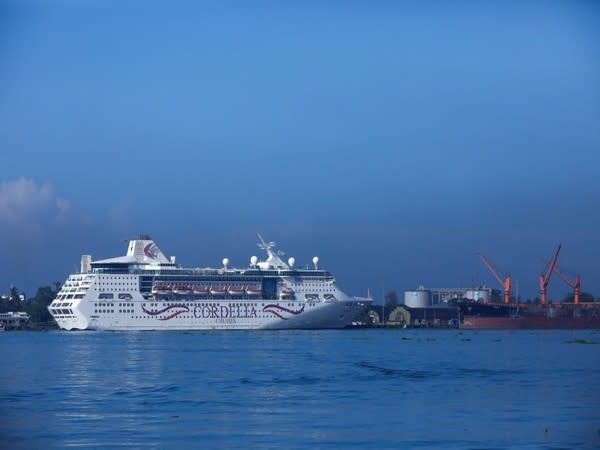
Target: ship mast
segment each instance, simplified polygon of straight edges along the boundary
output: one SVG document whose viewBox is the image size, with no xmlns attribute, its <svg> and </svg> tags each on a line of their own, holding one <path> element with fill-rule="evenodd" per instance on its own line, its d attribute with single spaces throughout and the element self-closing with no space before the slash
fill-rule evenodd
<svg viewBox="0 0 600 450">
<path fill-rule="evenodd" d="M 260 234 L 261 233 L 257 233 L 260 243 L 257 244 L 259 248 L 267 252 L 268 257 L 265 263 L 262 262 L 258 263 L 258 266 L 265 269 L 270 268 L 284 269 L 288 269 L 290 267 L 279 257 L 284 255 L 284 252 L 280 251 L 274 252 L 273 249 L 276 244 L 272 241 L 266 242 Z"/>
<path fill-rule="evenodd" d="M 257 233 L 260 242 L 261 243 L 257 244 L 259 248 L 266 251 L 269 258 L 275 256 L 272 250 L 275 246 L 275 242 L 271 241 L 267 243 L 263 238 L 260 233 Z"/>
</svg>

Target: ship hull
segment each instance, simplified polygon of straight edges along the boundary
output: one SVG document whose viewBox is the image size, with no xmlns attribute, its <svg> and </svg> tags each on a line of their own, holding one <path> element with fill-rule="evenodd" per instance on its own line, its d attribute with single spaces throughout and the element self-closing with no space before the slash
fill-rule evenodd
<svg viewBox="0 0 600 450">
<path fill-rule="evenodd" d="M 575 318 L 553 317 L 488 317 L 474 316 L 472 317 L 466 316 L 460 325 L 460 329 L 600 329 L 600 318 Z"/>
<path fill-rule="evenodd" d="M 500 304 L 468 304 L 460 306 L 461 314 L 460 328 L 489 329 L 600 329 L 600 305 L 590 304 L 580 305 L 568 304 L 534 305 Z"/>
<path fill-rule="evenodd" d="M 346 327 L 371 303 L 360 301 L 342 301 L 327 303 L 285 302 L 260 299 L 262 300 L 184 301 L 162 302 L 163 301 L 135 302 L 133 312 L 123 313 L 103 310 L 99 313 L 88 314 L 80 310 L 70 319 L 61 320 L 60 325 L 63 329 L 131 331 L 188 330 L 220 330 L 301 329 L 337 329 Z"/>
</svg>

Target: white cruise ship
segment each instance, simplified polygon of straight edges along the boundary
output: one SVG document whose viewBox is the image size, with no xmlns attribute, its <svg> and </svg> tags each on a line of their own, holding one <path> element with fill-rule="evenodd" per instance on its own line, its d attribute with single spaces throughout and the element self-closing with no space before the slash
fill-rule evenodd
<svg viewBox="0 0 600 450">
<path fill-rule="evenodd" d="M 311 268 L 295 267 L 295 258 L 289 258 L 287 264 L 281 259 L 282 253 L 274 251 L 274 243 L 264 241 L 261 236 L 259 246 L 267 253 L 267 260 L 261 261 L 255 256 L 250 257 L 250 266 L 242 269 L 230 268 L 228 258 L 223 259 L 223 268 L 183 268 L 175 265 L 175 257 L 167 259 L 149 235 L 130 240 L 126 256 L 94 261 L 87 255 L 82 256 L 80 273 L 70 275 L 49 307 L 50 312 L 60 327 L 66 330 L 151 330 L 274 329 L 342 328 L 350 324 L 373 300 L 369 298 L 350 297 L 338 288 L 335 280 L 329 272 L 318 267 L 318 258 L 314 256 Z"/>
</svg>

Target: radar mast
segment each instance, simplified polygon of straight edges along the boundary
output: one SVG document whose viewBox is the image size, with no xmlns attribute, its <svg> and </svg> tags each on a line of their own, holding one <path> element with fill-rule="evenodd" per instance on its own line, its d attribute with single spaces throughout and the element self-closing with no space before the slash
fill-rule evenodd
<svg viewBox="0 0 600 450">
<path fill-rule="evenodd" d="M 278 251 L 276 252 L 273 250 L 276 244 L 274 241 L 266 242 L 263 238 L 260 233 L 257 233 L 260 243 L 257 244 L 259 248 L 263 250 L 267 253 L 268 257 L 265 262 L 259 262 L 258 266 L 263 269 L 275 268 L 280 269 L 289 269 L 289 266 L 279 257 L 285 254 L 283 251 Z"/>
</svg>

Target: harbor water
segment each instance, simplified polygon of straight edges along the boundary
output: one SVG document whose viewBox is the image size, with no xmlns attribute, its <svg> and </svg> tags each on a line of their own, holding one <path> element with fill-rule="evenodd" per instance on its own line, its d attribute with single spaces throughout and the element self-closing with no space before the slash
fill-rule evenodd
<svg viewBox="0 0 600 450">
<path fill-rule="evenodd" d="M 600 331 L 588 330 L 560 331 L 418 330 L 360 329 L 332 331 L 174 332 L 5 332 L 0 334 L 0 448 L 128 447 L 132 448 L 468 448 L 600 448 Z"/>
</svg>

